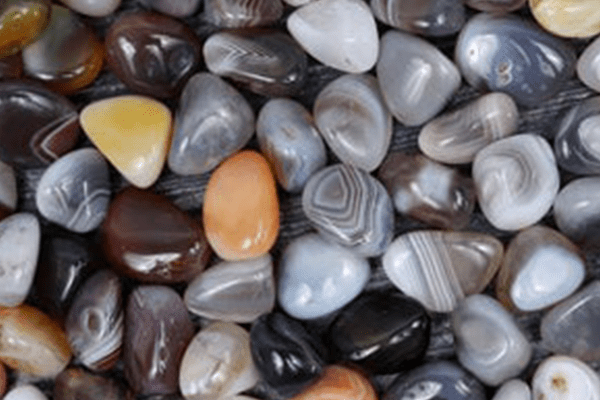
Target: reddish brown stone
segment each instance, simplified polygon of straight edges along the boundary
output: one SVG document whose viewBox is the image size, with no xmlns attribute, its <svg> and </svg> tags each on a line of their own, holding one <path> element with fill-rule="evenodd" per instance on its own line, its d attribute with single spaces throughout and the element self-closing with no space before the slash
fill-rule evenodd
<svg viewBox="0 0 600 400">
<path fill-rule="evenodd" d="M 0 59 L 0 79 L 17 79 L 21 77 L 23 70 L 22 58 L 20 54 L 16 54 L 14 55 L 8 56 Z"/>
<path fill-rule="evenodd" d="M 108 400 L 124 400 L 128 399 L 124 388 L 115 381 L 111 379 L 98 375 L 91 374 L 80 368 L 69 368 L 58 375 L 55 381 L 53 396 L 53 400 L 95 400 L 99 399 Z"/>
</svg>

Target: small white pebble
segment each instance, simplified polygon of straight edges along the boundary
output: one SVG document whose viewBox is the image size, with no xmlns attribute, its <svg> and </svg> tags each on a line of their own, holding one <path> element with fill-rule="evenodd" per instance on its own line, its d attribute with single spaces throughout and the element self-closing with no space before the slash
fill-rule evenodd
<svg viewBox="0 0 600 400">
<path fill-rule="evenodd" d="M 23 385 L 14 388 L 7 393 L 3 399 L 4 400 L 48 400 L 46 396 L 36 387 L 32 385 Z"/>
</svg>

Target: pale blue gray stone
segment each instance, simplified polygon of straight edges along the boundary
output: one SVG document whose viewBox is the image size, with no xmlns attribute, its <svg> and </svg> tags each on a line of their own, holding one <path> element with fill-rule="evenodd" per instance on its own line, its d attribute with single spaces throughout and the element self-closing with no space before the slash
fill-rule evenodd
<svg viewBox="0 0 600 400">
<path fill-rule="evenodd" d="M 512 379 L 502 384 L 491 400 L 532 400 L 530 387 L 523 381 L 518 379 Z"/>
<path fill-rule="evenodd" d="M 586 86 L 600 93 L 600 37 L 598 37 L 586 47 L 582 54 L 579 57 L 576 67 L 578 77 Z"/>
<path fill-rule="evenodd" d="M 35 386 L 30 384 L 23 384 L 12 388 L 3 398 L 3 400 L 47 400 L 47 398 L 41 390 Z"/>
<path fill-rule="evenodd" d="M 162 13 L 178 18 L 185 17 L 189 16 L 195 13 L 199 6 L 202 0 L 140 0 L 144 5 Z"/>
</svg>

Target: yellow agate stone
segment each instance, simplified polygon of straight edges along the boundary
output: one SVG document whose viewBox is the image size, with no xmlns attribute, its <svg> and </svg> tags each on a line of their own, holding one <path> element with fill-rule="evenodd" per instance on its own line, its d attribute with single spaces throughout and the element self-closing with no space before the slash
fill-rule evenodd
<svg viewBox="0 0 600 400">
<path fill-rule="evenodd" d="M 539 24 L 547 30 L 556 35 L 570 38 L 581 37 L 581 38 L 594 36 L 600 33 L 600 1 L 596 0 L 529 0 L 529 5 L 533 15 Z"/>
</svg>

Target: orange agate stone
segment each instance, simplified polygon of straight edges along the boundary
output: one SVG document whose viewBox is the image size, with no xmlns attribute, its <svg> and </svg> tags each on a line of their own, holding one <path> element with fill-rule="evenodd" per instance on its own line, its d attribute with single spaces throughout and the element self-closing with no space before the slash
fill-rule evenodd
<svg viewBox="0 0 600 400">
<path fill-rule="evenodd" d="M 224 260 L 239 260 L 257 257 L 269 251 L 276 239 L 279 228 L 279 207 L 275 181 L 266 159 L 256 151 L 246 150 L 238 153 L 226 160 L 213 172 L 206 189 L 203 208 L 203 220 L 206 236 L 213 250 Z"/>
<path fill-rule="evenodd" d="M 48 23 L 50 12 L 50 2 L 47 0 L 9 0 L 0 2 L 0 57 L 15 54 L 22 48 L 36 39 L 46 27 Z"/>
<path fill-rule="evenodd" d="M 358 372 L 346 367 L 336 365 L 332 365 L 325 368 L 322 374 L 316 382 L 309 386 L 302 392 L 291 399 L 292 400 L 377 400 L 377 395 L 371 383 L 365 376 Z"/>
</svg>

